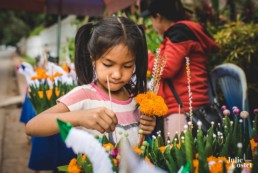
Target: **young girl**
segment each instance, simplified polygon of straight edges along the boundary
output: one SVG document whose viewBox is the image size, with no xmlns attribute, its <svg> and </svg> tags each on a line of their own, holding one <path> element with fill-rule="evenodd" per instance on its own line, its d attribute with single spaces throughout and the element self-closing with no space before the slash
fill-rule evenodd
<svg viewBox="0 0 258 173">
<path fill-rule="evenodd" d="M 74 126 L 83 127 L 91 133 L 100 135 L 107 132 L 110 141 L 116 143 L 123 136 L 128 134 L 131 145 L 137 145 L 138 133 L 139 128 L 143 130 L 143 134 L 148 135 L 153 131 L 155 124 L 155 118 L 142 115 L 138 111 L 134 97 L 137 93 L 142 93 L 146 91 L 146 75 L 148 59 L 146 42 L 143 30 L 133 22 L 124 17 L 113 17 L 103 18 L 99 23 L 95 24 L 89 23 L 81 27 L 76 35 L 75 44 L 76 44 L 75 61 L 76 72 L 78 77 L 78 84 L 80 85 L 64 96 L 57 100 L 57 104 L 51 108 L 41 113 L 26 124 L 26 134 L 34 136 L 48 136 L 58 133 L 58 127 L 56 121 L 57 118 L 70 123 Z M 130 81 L 134 75 L 135 81 Z"/>
</svg>

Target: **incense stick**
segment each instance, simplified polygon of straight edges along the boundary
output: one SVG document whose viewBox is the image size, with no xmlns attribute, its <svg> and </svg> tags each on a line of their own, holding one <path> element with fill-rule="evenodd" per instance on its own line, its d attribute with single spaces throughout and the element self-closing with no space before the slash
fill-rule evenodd
<svg viewBox="0 0 258 173">
<path fill-rule="evenodd" d="M 109 78 L 107 74 L 106 78 L 107 77 L 108 91 L 110 103 L 111 110 L 113 111 L 112 102 L 112 100 L 110 88 Z M 114 130 L 115 135 L 115 139 L 117 143 L 118 142 L 117 139 L 116 130 Z"/>
<path fill-rule="evenodd" d="M 107 77 L 108 91 L 110 103 L 111 110 L 113 110 L 112 105 L 112 100 L 110 88 L 109 78 L 110 77 L 106 76 Z"/>
<path fill-rule="evenodd" d="M 178 129 L 179 133 L 181 133 L 181 114 L 180 116 L 181 112 L 181 108 L 179 103 L 178 107 L 179 115 L 179 131 Z"/>
</svg>

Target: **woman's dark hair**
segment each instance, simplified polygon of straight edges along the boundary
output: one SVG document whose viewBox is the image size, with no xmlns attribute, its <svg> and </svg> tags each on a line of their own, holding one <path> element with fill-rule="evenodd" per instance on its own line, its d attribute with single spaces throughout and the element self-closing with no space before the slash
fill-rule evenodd
<svg viewBox="0 0 258 173">
<path fill-rule="evenodd" d="M 180 0 L 152 0 L 149 7 L 150 15 L 156 18 L 158 12 L 160 14 L 168 20 L 176 22 L 182 20 L 190 20 L 190 19 L 192 15 L 192 11 L 184 7 Z"/>
<path fill-rule="evenodd" d="M 115 46 L 122 44 L 128 47 L 129 51 L 134 55 L 136 68 L 134 73 L 136 77 L 135 85 L 132 91 L 132 94 L 135 95 L 146 91 L 146 75 L 148 62 L 147 53 L 147 46 L 145 37 L 144 30 L 129 19 L 125 17 L 117 17 L 113 16 L 104 18 L 96 24 L 90 23 L 83 25 L 78 31 L 75 38 L 75 66 L 76 72 L 78 79 L 78 85 L 88 84 L 92 82 L 94 78 L 93 61 L 97 60 L 106 52 Z"/>
</svg>

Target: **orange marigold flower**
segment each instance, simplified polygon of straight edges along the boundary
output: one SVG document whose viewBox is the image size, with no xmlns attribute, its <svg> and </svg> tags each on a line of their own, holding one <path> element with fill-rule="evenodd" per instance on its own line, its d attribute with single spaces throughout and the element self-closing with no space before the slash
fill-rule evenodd
<svg viewBox="0 0 258 173">
<path fill-rule="evenodd" d="M 153 115 L 153 110 L 154 102 L 153 101 L 149 99 L 145 99 L 144 101 L 143 99 L 140 105 L 140 111 L 146 115 Z"/>
<path fill-rule="evenodd" d="M 70 72 L 70 69 L 68 65 L 65 65 L 61 68 L 64 68 L 62 69 L 68 73 Z"/>
<path fill-rule="evenodd" d="M 54 76 L 50 76 L 49 78 L 53 83 L 55 78 Z"/>
<path fill-rule="evenodd" d="M 210 165 L 210 173 L 219 173 L 223 171 L 223 162 L 212 162 L 214 163 Z"/>
<path fill-rule="evenodd" d="M 146 115 L 150 115 L 163 116 L 167 114 L 168 108 L 164 100 L 161 96 L 157 96 L 154 92 L 150 91 L 145 94 L 138 94 L 135 99 L 137 104 L 139 104 L 141 112 Z"/>
<path fill-rule="evenodd" d="M 160 148 L 159 146 L 159 150 L 162 152 L 160 153 L 164 153 L 166 148 L 165 146 L 161 146 Z"/>
<path fill-rule="evenodd" d="M 55 77 L 62 76 L 64 74 L 57 72 L 56 72 L 52 75 Z"/>
<path fill-rule="evenodd" d="M 154 166 L 153 164 L 147 156 L 145 156 L 145 160 L 150 167 L 154 169 L 155 168 L 155 164 Z"/>
<path fill-rule="evenodd" d="M 114 145 L 110 143 L 106 143 L 108 144 L 104 144 L 103 146 L 106 150 L 107 147 L 110 147 L 111 150 L 114 150 Z"/>
<path fill-rule="evenodd" d="M 252 153 L 253 158 L 254 156 L 255 148 L 258 147 L 258 143 L 256 143 L 254 139 L 251 139 L 250 142 Z"/>
<path fill-rule="evenodd" d="M 37 79 L 37 76 L 33 76 L 32 75 L 31 80 L 33 80 L 33 81 Z"/>
<path fill-rule="evenodd" d="M 80 173 L 81 171 L 80 167 L 77 165 L 77 159 L 75 158 L 73 158 L 70 162 L 68 166 L 68 172 L 71 173 Z"/>
<path fill-rule="evenodd" d="M 147 163 L 151 163 L 150 159 L 146 156 L 145 155 L 145 160 Z"/>
<path fill-rule="evenodd" d="M 132 148 L 139 156 L 142 152 L 142 150 L 136 146 L 132 146 Z"/>
<path fill-rule="evenodd" d="M 159 116 L 163 116 L 167 114 L 168 109 L 167 105 L 163 102 L 154 102 L 153 107 L 153 114 Z"/>
<path fill-rule="evenodd" d="M 142 101 L 143 100 L 147 98 L 145 94 L 138 94 L 135 98 L 137 104 L 140 104 Z"/>
<path fill-rule="evenodd" d="M 196 159 L 194 159 L 193 162 L 194 172 L 195 172 L 199 173 L 198 172 L 199 161 Z"/>
<path fill-rule="evenodd" d="M 150 91 L 149 90 L 146 94 L 147 98 L 152 100 L 156 100 L 155 99 L 157 96 L 154 92 Z"/>
</svg>

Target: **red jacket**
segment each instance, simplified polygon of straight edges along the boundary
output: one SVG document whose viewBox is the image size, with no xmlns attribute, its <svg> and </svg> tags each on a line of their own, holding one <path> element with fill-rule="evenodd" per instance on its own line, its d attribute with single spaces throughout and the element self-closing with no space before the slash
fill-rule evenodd
<svg viewBox="0 0 258 173">
<path fill-rule="evenodd" d="M 191 93 L 192 91 L 192 105 L 193 109 L 209 103 L 208 90 L 208 80 L 207 71 L 206 67 L 209 54 L 217 51 L 219 48 L 208 34 L 205 33 L 201 25 L 198 24 L 191 21 L 180 21 L 171 26 L 164 34 L 164 38 L 160 46 L 160 54 L 161 56 L 165 55 L 167 57 L 167 61 L 162 74 L 158 94 L 164 98 L 167 105 L 169 109 L 168 114 L 174 113 L 178 113 L 178 104 L 173 95 L 168 85 L 163 79 L 166 78 L 170 78 L 184 106 L 184 109 L 187 113 L 189 110 L 189 102 L 187 82 L 186 67 L 186 62 L 185 57 L 189 57 L 190 59 Z M 149 53 L 149 69 L 151 72 L 153 67 L 154 61 L 154 55 Z M 183 111 L 181 109 L 181 114 Z"/>
</svg>

